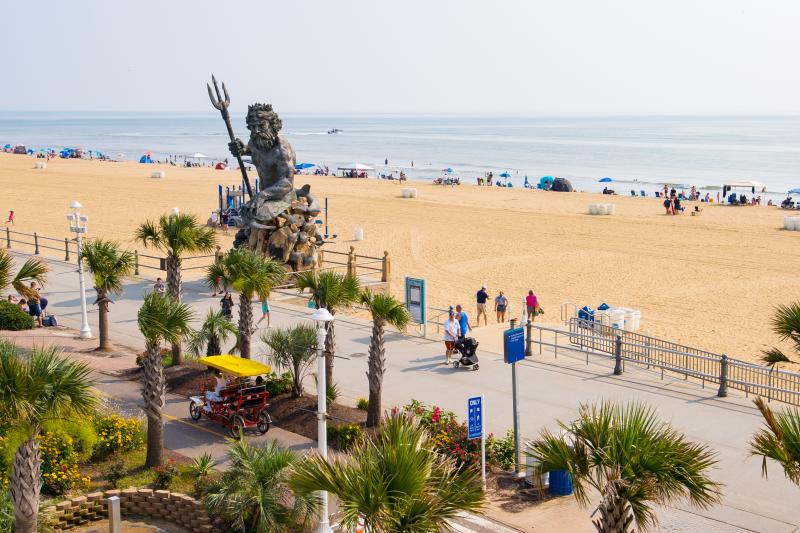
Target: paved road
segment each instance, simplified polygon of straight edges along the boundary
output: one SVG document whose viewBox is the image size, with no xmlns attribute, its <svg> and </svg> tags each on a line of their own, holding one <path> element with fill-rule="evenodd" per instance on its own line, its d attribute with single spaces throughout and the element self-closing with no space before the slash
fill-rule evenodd
<svg viewBox="0 0 800 533">
<path fill-rule="evenodd" d="M 555 419 L 570 419 L 579 403 L 604 399 L 620 401 L 639 400 L 657 406 L 661 415 L 693 439 L 707 443 L 719 452 L 719 464 L 714 477 L 725 485 L 723 503 L 709 510 L 666 510 L 660 513 L 663 531 L 754 531 L 787 532 L 799 530 L 800 512 L 798 489 L 783 478 L 779 469 L 772 466 L 769 481 L 762 478 L 760 461 L 747 456 L 747 441 L 762 423 L 750 401 L 733 393 L 731 397 L 723 400 L 715 397 L 715 391 L 677 378 L 659 379 L 659 375 L 630 365 L 623 376 L 612 376 L 609 362 L 601 360 L 585 363 L 581 354 L 567 355 L 560 351 L 557 360 L 549 350 L 519 364 L 521 432 L 532 438 L 543 427 L 555 428 Z M 464 417 L 467 397 L 482 393 L 487 397 L 487 429 L 503 434 L 511 424 L 510 368 L 502 362 L 502 355 L 481 350 L 481 369 L 475 372 L 444 367 L 441 342 L 389 333 L 387 337 L 387 367 L 384 392 L 385 406 L 401 405 L 412 398 L 440 405 Z M 336 359 L 335 379 L 346 401 L 367 396 L 366 359 L 370 330 L 368 322 L 339 316 L 336 328 L 339 354 L 346 358 Z M 75 267 L 53 261 L 53 270 L 46 291 L 52 309 L 66 326 L 76 327 L 80 324 Z M 136 347 L 142 344 L 136 329 L 136 312 L 147 284 L 129 283 L 124 294 L 112 307 L 112 327 L 116 342 Z M 308 309 L 273 300 L 273 325 L 279 327 L 307 320 Z M 200 284 L 189 282 L 186 287 L 185 300 L 197 308 L 199 317 L 217 303 Z M 166 443 L 171 446 L 186 445 L 184 431 L 178 439 L 177 427 Z M 209 433 L 209 438 L 189 444 L 201 449 L 217 436 Z M 175 398 L 174 413 L 177 418 L 186 416 Z M 96 332 L 96 314 L 93 308 L 90 320 Z M 263 353 L 263 347 L 257 342 L 253 353 Z"/>
</svg>

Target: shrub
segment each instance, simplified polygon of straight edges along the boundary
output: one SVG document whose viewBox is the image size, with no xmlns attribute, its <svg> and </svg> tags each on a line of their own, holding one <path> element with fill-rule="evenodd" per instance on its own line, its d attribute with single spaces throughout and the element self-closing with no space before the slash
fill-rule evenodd
<svg viewBox="0 0 800 533">
<path fill-rule="evenodd" d="M 339 395 L 339 389 L 338 384 L 334 383 L 328 385 L 326 389 L 326 400 L 327 404 L 334 404 Z"/>
<path fill-rule="evenodd" d="M 9 330 L 14 331 L 34 328 L 34 321 L 32 317 L 18 307 L 17 305 L 7 301 L 0 300 L 0 330 Z"/>
<path fill-rule="evenodd" d="M 112 489 L 118 488 L 119 481 L 123 479 L 127 473 L 125 463 L 121 459 L 117 459 L 110 463 L 106 477 Z"/>
<path fill-rule="evenodd" d="M 160 466 L 155 467 L 152 469 L 155 475 L 154 484 L 156 488 L 161 490 L 168 489 L 173 481 L 178 475 L 178 469 L 174 459 L 170 459 Z"/>
<path fill-rule="evenodd" d="M 514 435 L 513 430 L 509 429 L 504 437 L 499 438 L 493 437 L 487 447 L 487 462 L 496 465 L 506 471 L 513 470 L 515 461 L 514 444 Z"/>
<path fill-rule="evenodd" d="M 72 488 L 79 487 L 87 489 L 91 480 L 81 475 L 78 469 L 78 457 L 73 444 L 73 438 L 64 432 L 58 431 L 56 432 L 45 432 L 38 437 L 40 454 L 42 461 L 41 467 L 42 491 L 54 495 L 62 495 Z"/>
<path fill-rule="evenodd" d="M 201 497 L 206 493 L 213 483 L 213 476 L 214 468 L 217 463 L 209 453 L 205 453 L 194 459 L 188 470 L 194 479 L 194 486 L 196 495 Z"/>
<path fill-rule="evenodd" d="M 292 378 L 290 373 L 286 372 L 280 375 L 273 372 L 268 375 L 265 381 L 265 385 L 270 397 L 274 397 L 278 395 L 290 392 L 292 385 Z"/>
<path fill-rule="evenodd" d="M 13 532 L 14 530 L 15 515 L 13 506 L 8 489 L 3 489 L 0 493 L 0 531 Z"/>
<path fill-rule="evenodd" d="M 98 440 L 95 450 L 95 456 L 101 458 L 114 453 L 131 451 L 140 448 L 144 443 L 145 439 L 141 421 L 135 418 L 124 419 L 118 415 L 115 414 L 101 417 L 95 420 L 95 426 L 98 436 Z"/>
<path fill-rule="evenodd" d="M 172 366 L 172 352 L 170 348 L 161 348 L 160 352 L 162 359 L 162 363 L 165 368 L 171 366 Z M 142 352 L 136 355 L 136 362 L 137 366 L 142 367 L 143 365 L 142 359 L 148 354 L 146 352 Z"/>
<path fill-rule="evenodd" d="M 336 448 L 342 451 L 347 451 L 358 441 L 363 438 L 364 434 L 363 430 L 359 424 L 346 424 L 341 426 L 328 426 L 327 430 L 329 441 L 333 443 Z"/>
<path fill-rule="evenodd" d="M 368 400 L 362 397 L 358 397 L 360 398 L 357 398 L 356 405 L 357 409 L 365 411 L 369 408 L 368 407 L 369 403 Z"/>
</svg>

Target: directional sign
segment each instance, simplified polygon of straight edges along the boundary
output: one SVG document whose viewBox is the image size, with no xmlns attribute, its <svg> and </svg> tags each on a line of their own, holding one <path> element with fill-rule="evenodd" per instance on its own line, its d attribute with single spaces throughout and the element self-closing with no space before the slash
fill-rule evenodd
<svg viewBox="0 0 800 533">
<path fill-rule="evenodd" d="M 473 439 L 482 437 L 482 426 L 483 413 L 482 396 L 468 398 L 468 439 Z"/>
<path fill-rule="evenodd" d="M 412 322 L 420 324 L 425 324 L 426 320 L 426 294 L 425 279 L 406 277 L 405 282 L 406 306 L 411 316 Z"/>
<path fill-rule="evenodd" d="M 504 331 L 504 361 L 507 363 L 514 363 L 524 359 L 525 355 L 525 333 L 523 327 L 518 327 L 514 329 Z"/>
</svg>

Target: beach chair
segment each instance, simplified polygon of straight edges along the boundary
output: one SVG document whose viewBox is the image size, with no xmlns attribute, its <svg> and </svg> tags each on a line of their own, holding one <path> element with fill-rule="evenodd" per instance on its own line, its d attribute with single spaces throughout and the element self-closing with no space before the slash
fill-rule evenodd
<svg viewBox="0 0 800 533">
<path fill-rule="evenodd" d="M 642 197 L 646 197 L 646 191 L 642 190 L 640 192 L 640 196 Z"/>
<path fill-rule="evenodd" d="M 636 198 L 637 194 L 635 190 L 631 190 L 631 196 Z"/>
</svg>

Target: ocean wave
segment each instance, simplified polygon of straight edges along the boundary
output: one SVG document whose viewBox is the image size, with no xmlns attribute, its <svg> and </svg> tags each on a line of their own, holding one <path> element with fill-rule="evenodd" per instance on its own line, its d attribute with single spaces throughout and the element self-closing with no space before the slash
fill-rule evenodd
<svg viewBox="0 0 800 533">
<path fill-rule="evenodd" d="M 189 132 L 159 133 L 137 132 L 118 132 L 114 133 L 97 133 L 91 134 L 91 136 L 100 137 L 125 137 L 146 138 L 150 137 L 155 138 L 167 138 L 176 137 L 180 138 L 185 137 L 214 137 L 226 135 L 225 133 L 217 132 L 207 132 L 205 133 Z"/>
</svg>

